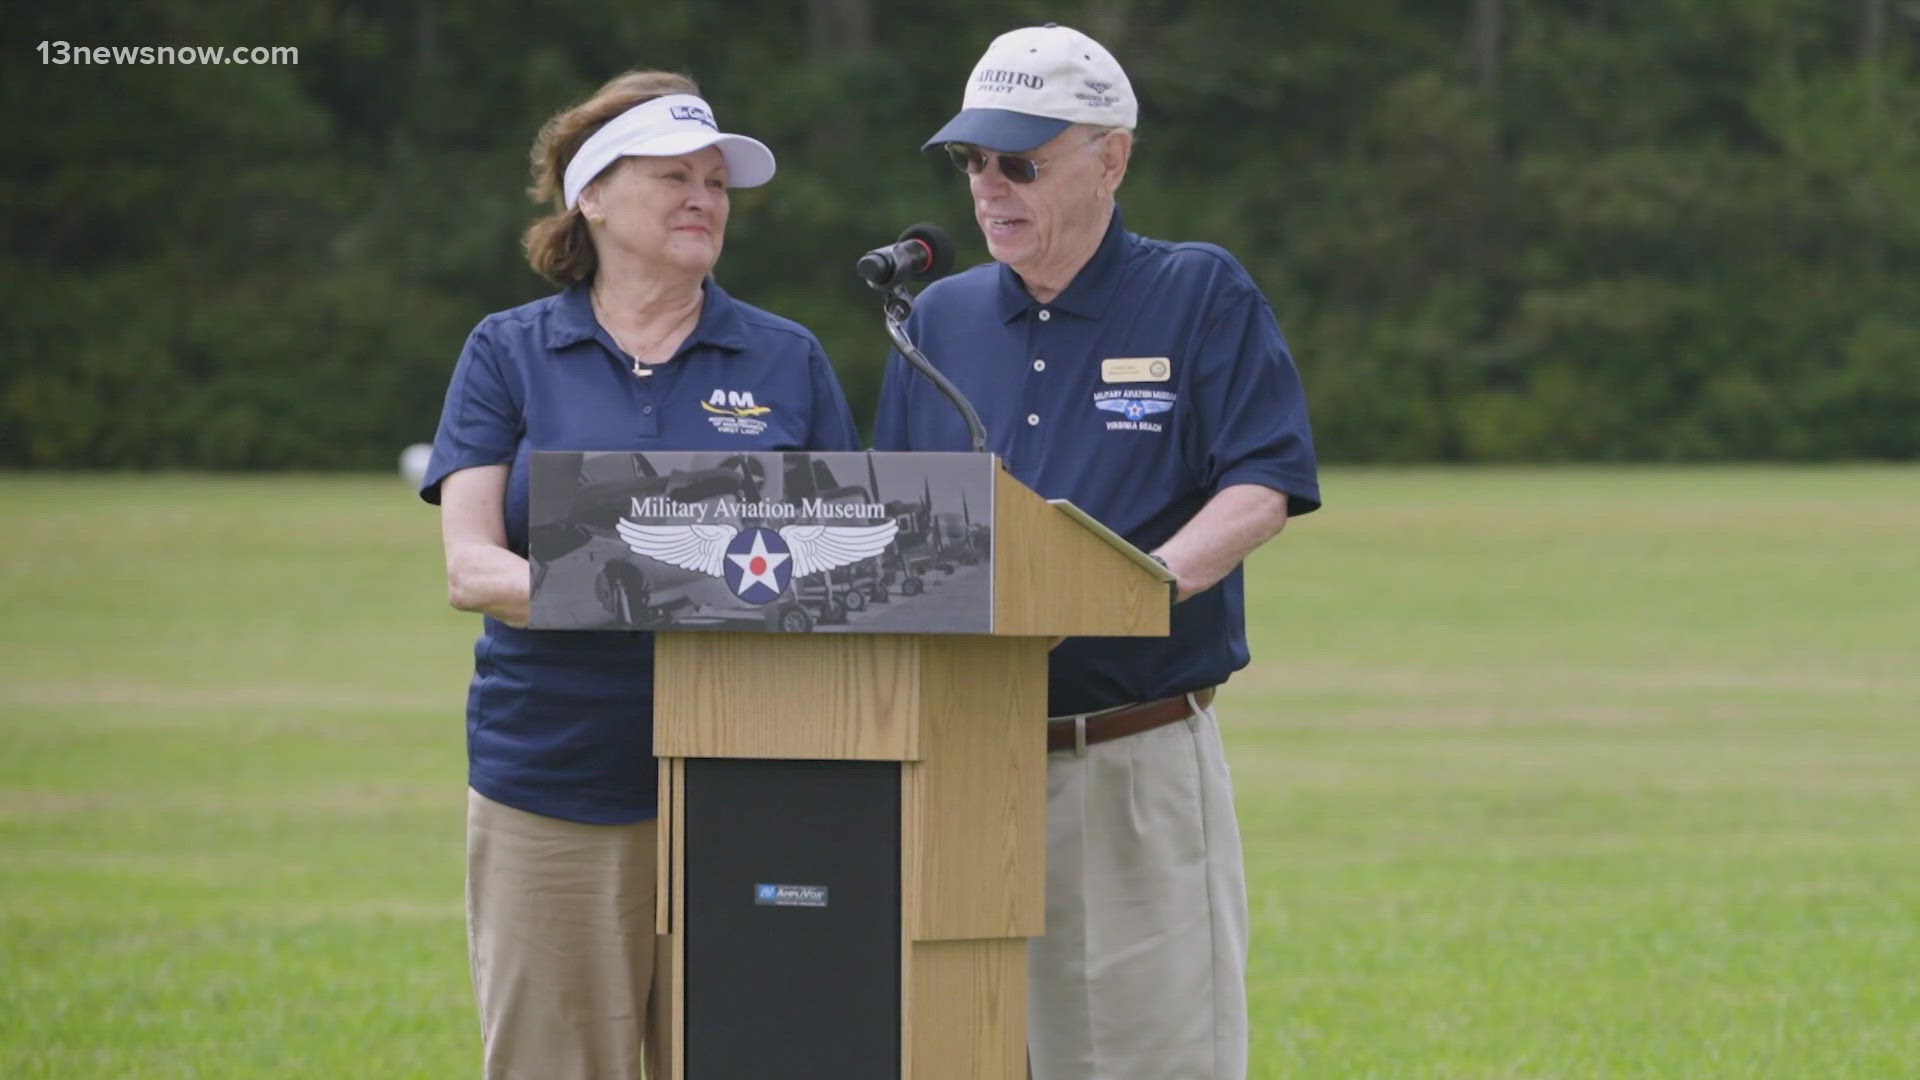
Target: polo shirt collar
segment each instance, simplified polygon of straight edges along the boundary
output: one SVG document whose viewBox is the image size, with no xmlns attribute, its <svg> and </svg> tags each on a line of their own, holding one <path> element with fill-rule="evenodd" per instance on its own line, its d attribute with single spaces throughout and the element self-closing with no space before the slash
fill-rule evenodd
<svg viewBox="0 0 1920 1080">
<path fill-rule="evenodd" d="M 1120 209 L 1116 204 L 1107 231 L 1095 253 L 1060 294 L 1043 305 L 1032 297 L 1017 274 L 1005 264 L 999 264 L 998 312 L 1003 322 L 1009 322 L 1019 315 L 1040 306 L 1089 318 L 1100 318 L 1110 305 L 1123 277 L 1123 269 L 1135 239 L 1126 231 Z"/>
<path fill-rule="evenodd" d="M 553 350 L 596 338 L 597 322 L 592 311 L 589 282 L 582 281 L 568 287 L 558 296 L 549 313 L 546 345 Z"/>
<path fill-rule="evenodd" d="M 703 305 L 699 320 L 681 348 L 682 353 L 692 346 L 704 345 L 734 352 L 746 351 L 749 347 L 745 325 L 736 304 L 710 275 L 703 282 Z M 579 282 L 569 287 L 559 295 L 549 317 L 547 344 L 550 349 L 559 349 L 584 341 L 595 340 L 599 326 L 593 313 L 589 282 Z"/>
</svg>

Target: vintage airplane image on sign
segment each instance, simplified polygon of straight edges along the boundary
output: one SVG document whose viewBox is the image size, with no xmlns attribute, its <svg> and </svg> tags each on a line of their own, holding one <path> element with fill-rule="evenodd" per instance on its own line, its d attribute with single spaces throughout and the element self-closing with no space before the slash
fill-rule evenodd
<svg viewBox="0 0 1920 1080">
<path fill-rule="evenodd" d="M 532 565 L 532 627 L 547 629 L 727 629 L 794 632 L 827 631 L 987 633 L 991 628 L 992 458 L 977 454 L 622 452 L 539 452 L 531 463 L 529 558 Z"/>
</svg>

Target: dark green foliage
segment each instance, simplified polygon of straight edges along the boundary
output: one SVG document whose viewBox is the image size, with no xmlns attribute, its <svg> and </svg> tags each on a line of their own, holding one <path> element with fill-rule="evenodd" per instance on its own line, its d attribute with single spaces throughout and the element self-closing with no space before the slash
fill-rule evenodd
<svg viewBox="0 0 1920 1080">
<path fill-rule="evenodd" d="M 1911 4 L 1801 0 L 1402 0 L 944 5 L 587 0 L 563 5 L 235 1 L 215 6 L 83 0 L 10 13 L 19 50 L 0 78 L 15 133 L 0 180 L 0 281 L 8 312 L 0 342 L 0 466 L 386 467 L 400 445 L 430 437 L 451 362 L 475 320 L 546 291 L 520 258 L 527 148 L 540 121 L 622 69 L 655 65 L 693 74 L 730 128 L 764 138 L 781 157 L 772 186 L 738 194 L 720 278 L 734 294 L 806 323 L 825 341 L 864 420 L 884 353 L 875 302 L 849 273 L 853 258 L 915 220 L 945 221 L 961 241 L 962 263 L 984 259 L 959 177 L 916 146 L 957 106 L 965 72 L 993 34 L 1054 17 L 1101 37 L 1127 65 L 1143 102 L 1141 140 L 1122 199 L 1131 227 L 1153 236 L 1226 243 L 1265 287 L 1305 373 L 1324 456 L 1333 460 L 1708 460 L 1920 457 L 1920 18 Z M 297 67 L 43 65 L 41 39 L 81 45 L 292 45 Z"/>
</svg>

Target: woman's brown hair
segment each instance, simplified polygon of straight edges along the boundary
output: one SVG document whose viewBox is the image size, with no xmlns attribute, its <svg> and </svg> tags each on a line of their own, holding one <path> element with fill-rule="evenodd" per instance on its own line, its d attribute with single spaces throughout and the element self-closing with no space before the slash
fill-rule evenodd
<svg viewBox="0 0 1920 1080">
<path fill-rule="evenodd" d="M 530 153 L 532 181 L 528 194 L 537 202 L 553 204 L 554 212 L 533 222 L 524 233 L 523 243 L 531 268 L 557 285 L 566 286 L 592 278 L 598 262 L 583 213 L 564 204 L 563 184 L 566 167 L 589 136 L 610 120 L 647 101 L 673 94 L 699 95 L 694 81 L 682 75 L 663 71 L 643 70 L 627 72 L 609 81 L 589 98 L 553 116 L 541 127 Z"/>
</svg>

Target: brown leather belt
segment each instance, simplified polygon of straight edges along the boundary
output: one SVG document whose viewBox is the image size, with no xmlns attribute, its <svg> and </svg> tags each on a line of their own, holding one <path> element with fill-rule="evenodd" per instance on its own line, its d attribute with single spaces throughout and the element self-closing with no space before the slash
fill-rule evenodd
<svg viewBox="0 0 1920 1080">
<path fill-rule="evenodd" d="M 1084 744 L 1080 741 L 1076 716 L 1048 720 L 1048 751 L 1074 750 L 1078 746 L 1095 744 L 1137 734 L 1188 718 L 1194 711 L 1184 694 L 1154 701 L 1125 706 L 1084 716 Z M 1204 710 L 1213 699 L 1216 688 L 1209 687 L 1192 693 L 1193 700 Z"/>
</svg>

